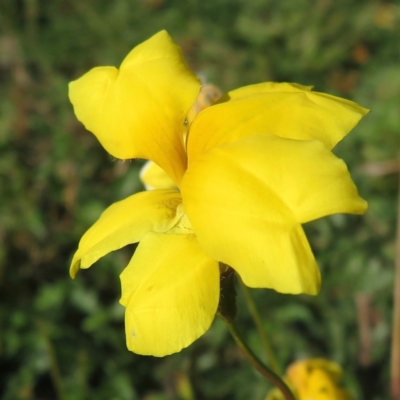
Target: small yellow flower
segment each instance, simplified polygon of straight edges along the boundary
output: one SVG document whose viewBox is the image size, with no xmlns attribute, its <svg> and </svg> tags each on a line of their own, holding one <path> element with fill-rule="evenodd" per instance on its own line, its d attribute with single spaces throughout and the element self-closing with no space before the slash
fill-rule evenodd
<svg viewBox="0 0 400 400">
<path fill-rule="evenodd" d="M 339 384 L 343 374 L 341 367 L 336 363 L 323 359 L 309 359 L 296 362 L 289 366 L 286 379 L 287 383 L 292 390 L 298 400 L 351 400 L 351 396 L 347 391 L 340 388 Z M 284 400 L 278 389 L 273 389 L 268 395 L 266 400 Z"/>
<path fill-rule="evenodd" d="M 140 243 L 131 261 L 121 275 L 122 289 L 121 303 L 126 307 L 126 335 L 128 348 L 137 353 L 161 356 L 180 351 L 207 331 L 215 315 L 219 300 L 219 262 L 231 265 L 249 287 L 273 288 L 279 292 L 316 294 L 320 286 L 320 274 L 301 224 L 334 213 L 363 213 L 368 205 L 360 198 L 343 161 L 334 156 L 331 150 L 358 122 L 367 110 L 352 102 L 325 94 L 312 92 L 311 88 L 293 84 L 266 83 L 244 87 L 227 93 L 213 105 L 201 111 L 193 107 L 201 88 L 200 80 L 189 70 L 180 50 L 163 30 L 132 50 L 118 69 L 113 67 L 97 67 L 70 84 L 69 95 L 77 118 L 95 135 L 106 150 L 118 159 L 143 158 L 155 162 L 170 178 L 167 188 L 138 193 L 110 206 L 82 238 L 71 265 L 71 276 L 80 268 L 88 268 L 102 256 L 131 243 Z"/>
</svg>

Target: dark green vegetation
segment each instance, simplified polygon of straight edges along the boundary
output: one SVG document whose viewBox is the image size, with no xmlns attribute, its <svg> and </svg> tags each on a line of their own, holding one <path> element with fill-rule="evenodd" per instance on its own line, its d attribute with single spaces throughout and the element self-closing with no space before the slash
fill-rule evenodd
<svg viewBox="0 0 400 400">
<path fill-rule="evenodd" d="M 165 27 L 183 48 L 191 67 L 224 90 L 268 80 L 314 84 L 316 89 L 358 101 L 373 111 L 335 151 L 346 160 L 363 197 L 369 201 L 370 209 L 364 217 L 335 215 L 309 224 L 306 228 L 323 273 L 323 286 L 319 297 L 285 296 L 266 290 L 252 290 L 263 318 L 264 325 L 283 368 L 297 358 L 319 356 L 337 361 L 345 368 L 345 384 L 357 399 L 388 400 L 395 225 L 400 121 L 400 9 L 397 2 L 362 0 L 250 0 L 114 0 L 0 0 L 0 398 L 7 400 L 36 399 L 40 400 L 225 399 L 264 399 L 269 385 L 243 360 L 222 322 L 216 320 L 210 332 L 182 353 L 161 359 L 139 357 L 126 351 L 122 307 L 118 303 L 120 290 L 119 277 L 134 248 L 122 250 L 105 258 L 89 271 L 81 271 L 74 282 L 68 276 L 69 263 L 81 235 L 108 205 L 142 188 L 137 176 L 141 162 L 120 162 L 112 159 L 89 133 L 76 121 L 67 97 L 67 83 L 96 65 L 118 65 L 133 46 Z M 244 301 L 240 295 L 238 322 L 254 349 L 261 355 L 261 344 Z"/>
</svg>

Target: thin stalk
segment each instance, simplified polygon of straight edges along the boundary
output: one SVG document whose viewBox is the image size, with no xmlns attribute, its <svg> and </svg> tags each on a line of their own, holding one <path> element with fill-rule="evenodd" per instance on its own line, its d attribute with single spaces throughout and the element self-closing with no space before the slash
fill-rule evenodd
<svg viewBox="0 0 400 400">
<path fill-rule="evenodd" d="M 261 318 L 254 301 L 251 295 L 250 291 L 244 283 L 240 280 L 241 287 L 244 294 L 247 305 L 256 327 L 265 353 L 268 361 L 272 369 L 277 375 L 281 375 L 281 372 L 275 356 L 262 324 Z"/>
<path fill-rule="evenodd" d="M 399 186 L 398 212 L 397 221 L 397 229 L 396 252 L 395 271 L 394 294 L 393 324 L 392 331 L 391 361 L 391 384 L 392 400 L 400 400 L 400 184 Z"/>
<path fill-rule="evenodd" d="M 63 388 L 63 384 L 59 367 L 54 349 L 49 337 L 48 336 L 46 330 L 42 321 L 37 319 L 37 325 L 45 343 L 50 363 L 50 373 L 53 383 L 55 391 L 56 391 L 58 400 L 65 400 L 65 397 Z"/>
<path fill-rule="evenodd" d="M 262 362 L 254 353 L 247 344 L 238 330 L 233 320 L 229 320 L 225 318 L 221 315 L 219 315 L 225 322 L 230 332 L 234 338 L 238 346 L 241 350 L 248 361 L 267 379 L 281 391 L 285 399 L 286 400 L 296 400 L 292 393 L 288 387 L 280 377 L 266 366 Z"/>
</svg>

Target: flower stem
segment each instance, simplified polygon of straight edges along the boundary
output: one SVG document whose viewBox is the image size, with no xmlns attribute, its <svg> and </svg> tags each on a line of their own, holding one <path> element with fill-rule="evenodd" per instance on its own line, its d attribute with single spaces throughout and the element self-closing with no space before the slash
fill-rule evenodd
<svg viewBox="0 0 400 400">
<path fill-rule="evenodd" d="M 261 319 L 255 303 L 251 295 L 250 291 L 244 283 L 240 280 L 241 287 L 244 294 L 247 305 L 256 327 L 263 347 L 267 357 L 272 369 L 279 376 L 281 372 L 275 356 L 273 352 L 272 347 L 263 328 Z"/>
<path fill-rule="evenodd" d="M 400 400 L 400 186 L 399 189 L 398 209 L 397 224 L 397 230 L 395 271 L 394 294 L 393 321 L 392 333 L 391 364 L 391 392 L 393 400 Z"/>
<path fill-rule="evenodd" d="M 285 400 L 296 400 L 288 387 L 278 375 L 271 370 L 265 365 L 262 362 L 254 353 L 247 344 L 238 330 L 235 323 L 231 320 L 224 318 L 224 315 L 218 314 L 224 321 L 227 325 L 228 329 L 234 338 L 238 346 L 241 350 L 249 362 L 266 378 L 281 391 L 284 396 Z"/>
<path fill-rule="evenodd" d="M 296 400 L 290 390 L 280 377 L 266 366 L 262 362 L 254 353 L 247 344 L 235 325 L 234 320 L 237 311 L 236 306 L 235 273 L 231 267 L 220 262 L 220 299 L 217 314 L 226 324 L 237 344 L 247 359 L 258 371 L 281 391 L 284 396 L 285 400 Z"/>
<path fill-rule="evenodd" d="M 36 323 L 45 343 L 47 350 L 47 354 L 49 358 L 50 364 L 50 373 L 57 396 L 58 400 L 65 400 L 65 397 L 63 388 L 63 384 L 59 367 L 54 349 L 50 339 L 46 331 L 43 321 L 42 322 L 39 318 Z"/>
</svg>

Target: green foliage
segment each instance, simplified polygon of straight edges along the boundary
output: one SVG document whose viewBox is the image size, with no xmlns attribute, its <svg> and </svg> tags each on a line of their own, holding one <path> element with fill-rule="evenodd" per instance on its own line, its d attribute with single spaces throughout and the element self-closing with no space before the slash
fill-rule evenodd
<svg viewBox="0 0 400 400">
<path fill-rule="evenodd" d="M 370 209 L 365 217 L 333 216 L 307 225 L 307 231 L 322 270 L 323 286 L 319 297 L 285 296 L 266 290 L 253 290 L 267 332 L 282 367 L 301 357 L 325 357 L 341 363 L 345 370 L 345 384 L 357 399 L 388 400 L 388 386 L 394 249 L 400 121 L 400 8 L 392 2 L 345 0 L 332 1 L 222 0 L 213 1 L 143 0 L 52 0 L 3 0 L 0 4 L 0 245 L 0 397 L 6 400 L 161 399 L 264 399 L 270 386 L 243 360 L 221 321 L 216 321 L 210 331 L 192 346 L 178 354 L 162 359 L 137 356 L 126 351 L 122 307 L 118 303 L 120 289 L 118 276 L 132 255 L 133 247 L 108 256 L 89 271 L 80 272 L 74 282 L 68 276 L 68 265 L 81 235 L 109 204 L 141 189 L 138 174 L 141 161 L 123 162 L 112 159 L 75 119 L 67 97 L 67 83 L 96 65 L 118 65 L 132 47 L 165 27 L 184 50 L 191 68 L 225 90 L 266 80 L 287 81 L 316 85 L 316 89 L 355 100 L 373 111 L 336 150 L 346 160 L 362 195 L 369 201 Z M 256 351 L 261 352 L 261 343 L 240 292 L 238 322 Z"/>
</svg>

